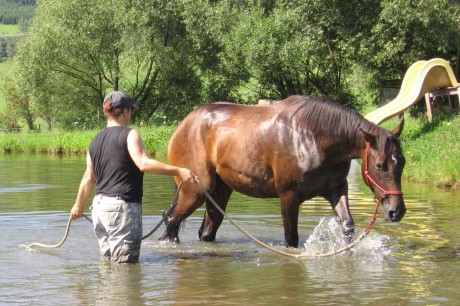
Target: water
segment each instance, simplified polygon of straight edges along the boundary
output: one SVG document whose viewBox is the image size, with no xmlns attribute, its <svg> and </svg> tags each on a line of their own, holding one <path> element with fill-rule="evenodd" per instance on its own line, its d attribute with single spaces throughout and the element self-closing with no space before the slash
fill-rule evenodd
<svg viewBox="0 0 460 306">
<path fill-rule="evenodd" d="M 6 155 L 0 157 L 0 221 L 2 232 L 0 243 L 0 300 L 2 304 L 15 305 L 200 305 L 269 304 L 302 305 L 370 304 L 375 305 L 454 305 L 460 300 L 460 264 L 460 235 L 458 231 L 458 218 L 460 214 L 460 194 L 433 188 L 427 185 L 403 183 L 408 213 L 401 223 L 389 223 L 379 217 L 370 234 L 351 253 L 327 258 L 302 260 L 281 256 L 259 246 L 225 221 L 219 230 L 215 243 L 198 242 L 197 233 L 204 212 L 201 208 L 188 219 L 180 236 L 181 244 L 157 241 L 163 228 L 144 241 L 139 265 L 121 265 L 99 260 L 97 242 L 89 222 L 83 218 L 72 222 L 70 234 L 62 247 L 54 249 L 26 248 L 31 242 L 56 243 L 61 240 L 85 165 L 84 157 L 62 157 L 35 155 Z M 282 245 L 284 234 L 277 200 L 261 200 L 234 194 L 226 211 L 238 224 L 265 243 L 285 251 Z M 299 225 L 300 247 L 297 253 L 313 254 L 333 250 L 344 242 L 329 206 L 324 200 L 314 199 L 301 206 Z M 161 212 L 171 204 L 173 182 L 167 177 L 145 175 L 144 226 L 147 233 L 160 221 Z M 350 204 L 359 234 L 371 219 L 375 203 L 355 168 L 350 175 Z"/>
</svg>

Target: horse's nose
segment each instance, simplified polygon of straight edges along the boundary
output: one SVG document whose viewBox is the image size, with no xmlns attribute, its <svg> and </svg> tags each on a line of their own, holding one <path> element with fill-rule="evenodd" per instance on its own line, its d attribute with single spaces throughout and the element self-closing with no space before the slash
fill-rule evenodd
<svg viewBox="0 0 460 306">
<path fill-rule="evenodd" d="M 406 208 L 405 207 L 394 210 L 389 210 L 388 213 L 389 220 L 392 222 L 399 222 L 404 216 L 406 212 Z"/>
</svg>

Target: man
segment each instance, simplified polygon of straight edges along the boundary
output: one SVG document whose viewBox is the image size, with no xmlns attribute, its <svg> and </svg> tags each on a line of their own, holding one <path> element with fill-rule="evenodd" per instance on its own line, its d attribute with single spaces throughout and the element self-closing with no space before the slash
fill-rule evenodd
<svg viewBox="0 0 460 306">
<path fill-rule="evenodd" d="M 142 236 L 142 212 L 143 176 L 144 172 L 161 175 L 179 176 L 184 182 L 194 182 L 194 175 L 190 170 L 165 164 L 147 156 L 143 142 L 138 132 L 128 127 L 134 106 L 130 97 L 122 91 L 113 91 L 106 96 L 103 103 L 103 110 L 107 120 L 107 127 L 99 132 L 92 141 L 86 159 L 86 170 L 80 184 L 75 203 L 70 213 L 73 220 L 82 217 L 86 201 L 96 185 L 95 196 L 91 205 L 94 231 L 99 241 L 100 252 L 102 257 L 120 263 L 137 263 L 139 258 Z"/>
</svg>

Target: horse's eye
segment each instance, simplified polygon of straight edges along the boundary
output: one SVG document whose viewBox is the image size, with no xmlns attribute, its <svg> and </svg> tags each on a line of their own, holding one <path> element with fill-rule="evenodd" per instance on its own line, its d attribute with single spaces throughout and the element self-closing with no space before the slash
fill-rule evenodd
<svg viewBox="0 0 460 306">
<path fill-rule="evenodd" d="M 376 164 L 376 166 L 377 170 L 382 171 L 384 168 L 384 164 L 379 162 L 379 163 Z"/>
</svg>

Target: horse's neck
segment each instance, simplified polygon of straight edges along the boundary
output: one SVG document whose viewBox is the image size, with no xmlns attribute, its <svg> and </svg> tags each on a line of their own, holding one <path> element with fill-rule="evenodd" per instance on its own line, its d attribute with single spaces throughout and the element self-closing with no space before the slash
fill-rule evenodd
<svg viewBox="0 0 460 306">
<path fill-rule="evenodd" d="M 355 135 L 354 139 L 350 139 L 350 151 L 349 153 L 351 157 L 351 159 L 362 159 L 365 153 L 367 143 L 363 134 L 360 130 L 357 130 L 355 134 Z"/>
</svg>

